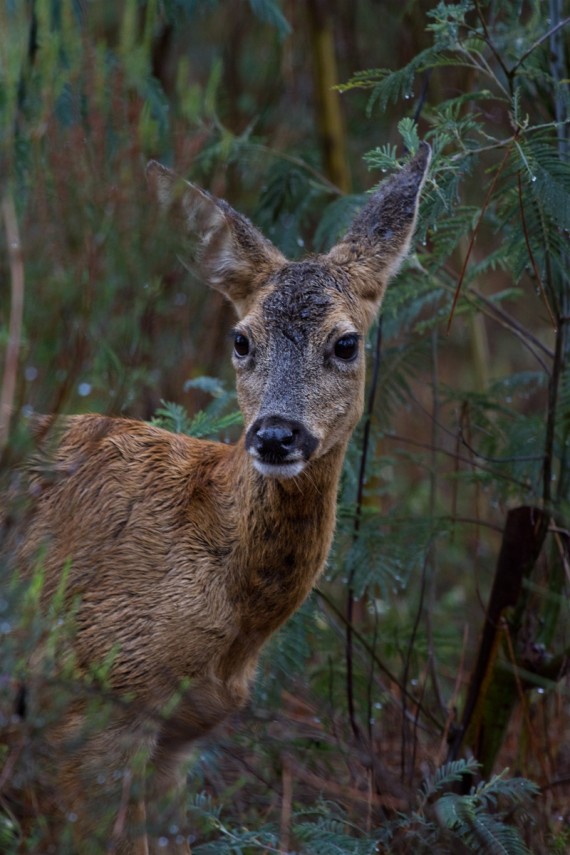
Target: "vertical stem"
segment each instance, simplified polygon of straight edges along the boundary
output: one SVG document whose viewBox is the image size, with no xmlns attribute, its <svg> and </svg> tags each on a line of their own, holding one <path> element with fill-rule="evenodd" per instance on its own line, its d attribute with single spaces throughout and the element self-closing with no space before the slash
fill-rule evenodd
<svg viewBox="0 0 570 855">
<path fill-rule="evenodd" d="M 307 9 L 314 69 L 315 92 L 325 172 L 330 180 L 345 193 L 350 191 L 350 179 L 347 154 L 346 133 L 340 102 L 340 94 L 333 88 L 339 83 L 334 39 L 333 20 L 330 4 L 319 0 L 308 0 Z"/>
<path fill-rule="evenodd" d="M 370 431 L 380 366 L 382 337 L 382 319 L 377 324 L 373 368 L 365 419 L 356 503 L 353 530 L 353 543 L 357 540 L 359 536 L 362 511 L 363 492 L 370 438 Z M 351 566 L 349 572 L 348 583 L 345 648 L 347 700 L 350 724 L 355 738 L 360 739 L 361 733 L 356 718 L 354 702 L 353 655 L 353 630 L 352 626 L 354 610 L 354 579 L 355 567 Z"/>
<path fill-rule="evenodd" d="M 432 617 L 435 609 L 436 599 L 437 555 L 435 537 L 433 529 L 428 550 L 427 575 L 426 610 L 425 614 L 428 649 L 429 668 L 432 684 L 439 708 L 443 709 L 444 705 L 439 685 L 435 663 L 435 648 L 433 637 Z M 430 489 L 429 503 L 431 523 L 432 527 L 436 512 L 437 484 L 437 461 L 439 410 L 438 332 L 435 327 L 432 332 L 432 419 Z"/>
<path fill-rule="evenodd" d="M 556 343 L 556 349 L 550 382 L 548 400 L 548 418 L 545 457 L 544 486 L 545 501 L 550 498 L 552 471 L 552 459 L 558 390 L 558 385 L 568 364 L 570 356 L 570 336 L 568 332 L 568 324 L 570 320 L 570 289 L 567 274 L 560 281 L 560 313 Z M 562 0 L 549 0 L 548 5 L 552 30 L 549 39 L 549 54 L 550 70 L 554 84 L 554 113 L 558 126 L 558 150 L 561 158 L 565 158 L 568 153 L 570 138 L 570 129 L 568 125 L 568 105 L 562 91 L 562 81 L 568 79 L 568 70 L 566 66 L 566 36 L 562 28 L 555 28 L 562 20 Z M 560 447 L 560 468 L 556 495 L 557 499 L 565 499 L 569 477 L 567 435 Z M 570 269 L 570 257 L 567 252 L 560 268 L 567 271 Z"/>
<path fill-rule="evenodd" d="M 17 218 L 12 194 L 8 193 L 4 198 L 1 205 L 7 244 L 11 278 L 11 303 L 8 338 L 0 396 L 0 452 L 5 448 L 8 438 L 15 394 L 22 325 L 24 298 L 24 270 Z"/>
<path fill-rule="evenodd" d="M 559 152 L 563 155 L 568 146 L 569 129 L 567 124 L 568 116 L 568 106 L 567 101 L 563 94 L 561 84 L 568 76 L 566 67 L 565 54 L 566 35 L 562 27 L 556 28 L 562 22 L 562 0 L 549 0 L 549 10 L 552 29 L 549 38 L 549 55 L 550 69 L 554 83 L 554 102 L 555 118 L 558 125 Z"/>
</svg>

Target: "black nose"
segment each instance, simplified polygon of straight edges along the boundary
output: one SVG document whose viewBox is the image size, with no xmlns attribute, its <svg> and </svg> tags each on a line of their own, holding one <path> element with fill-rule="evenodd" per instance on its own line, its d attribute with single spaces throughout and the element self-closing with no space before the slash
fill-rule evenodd
<svg viewBox="0 0 570 855">
<path fill-rule="evenodd" d="M 268 416 L 256 420 L 249 429 L 246 436 L 246 447 L 249 449 L 253 448 L 263 462 L 272 463 L 283 463 L 287 458 L 308 460 L 318 445 L 318 440 L 299 422 L 276 416 Z"/>
<path fill-rule="evenodd" d="M 286 424 L 281 425 L 275 425 L 261 426 L 256 432 L 254 438 L 254 445 L 257 451 L 263 455 L 285 456 L 293 448 L 298 431 Z"/>
</svg>

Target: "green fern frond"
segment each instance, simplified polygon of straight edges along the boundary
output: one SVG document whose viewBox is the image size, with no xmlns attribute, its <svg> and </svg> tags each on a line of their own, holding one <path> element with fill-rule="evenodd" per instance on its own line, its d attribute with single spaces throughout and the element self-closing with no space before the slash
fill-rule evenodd
<svg viewBox="0 0 570 855">
<path fill-rule="evenodd" d="M 445 764 L 437 769 L 434 774 L 426 779 L 418 792 L 418 800 L 420 804 L 424 803 L 432 796 L 448 788 L 450 784 L 461 781 L 467 775 L 472 776 L 478 772 L 480 765 L 474 758 L 469 758 L 450 762 Z"/>
<path fill-rule="evenodd" d="M 505 769 L 499 774 L 495 775 L 488 781 L 482 781 L 473 789 L 472 794 L 481 804 L 496 803 L 499 796 L 504 799 L 511 805 L 519 804 L 539 794 L 540 789 L 533 781 L 520 777 L 507 778 L 509 770 Z"/>
<path fill-rule="evenodd" d="M 484 855 L 531 855 L 516 829 L 508 826 L 487 814 L 478 814 L 474 817 L 466 817 L 466 829 L 461 828 L 455 830 L 468 846 L 470 851 Z"/>
<path fill-rule="evenodd" d="M 154 425 L 179 433 L 198 438 L 223 436 L 230 428 L 242 423 L 243 419 L 240 411 L 233 409 L 229 412 L 225 412 L 235 403 L 235 391 L 228 392 L 220 381 L 206 376 L 189 381 L 185 385 L 185 389 L 195 388 L 213 395 L 213 401 L 204 409 L 191 418 L 183 406 L 179 404 L 170 402 L 162 402 L 162 406 L 158 408 L 152 421 Z"/>
</svg>

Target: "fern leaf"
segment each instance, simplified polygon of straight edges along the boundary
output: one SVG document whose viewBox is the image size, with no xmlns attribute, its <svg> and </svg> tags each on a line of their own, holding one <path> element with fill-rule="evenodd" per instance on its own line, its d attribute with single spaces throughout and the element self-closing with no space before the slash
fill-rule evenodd
<svg viewBox="0 0 570 855">
<path fill-rule="evenodd" d="M 417 795 L 421 801 L 425 801 L 431 796 L 449 787 L 449 785 L 460 781 L 467 775 L 472 776 L 478 771 L 480 767 L 478 762 L 473 758 L 468 758 L 450 762 L 445 764 L 437 769 L 433 775 L 424 781 Z"/>
</svg>

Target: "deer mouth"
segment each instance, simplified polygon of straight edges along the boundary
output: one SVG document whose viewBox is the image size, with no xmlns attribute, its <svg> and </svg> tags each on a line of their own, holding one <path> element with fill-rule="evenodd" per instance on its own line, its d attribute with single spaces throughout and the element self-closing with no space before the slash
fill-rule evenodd
<svg viewBox="0 0 570 855">
<path fill-rule="evenodd" d="M 300 474 L 306 466 L 306 461 L 302 459 L 297 459 L 288 461 L 270 462 L 257 457 L 251 451 L 253 458 L 253 465 L 258 472 L 266 477 L 277 478 L 291 478 Z"/>
</svg>

